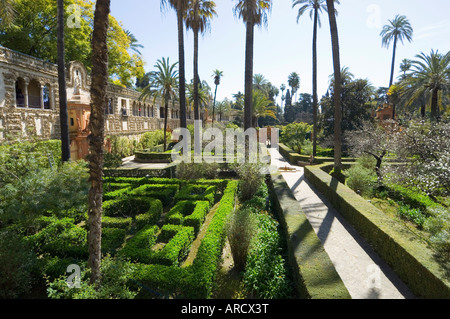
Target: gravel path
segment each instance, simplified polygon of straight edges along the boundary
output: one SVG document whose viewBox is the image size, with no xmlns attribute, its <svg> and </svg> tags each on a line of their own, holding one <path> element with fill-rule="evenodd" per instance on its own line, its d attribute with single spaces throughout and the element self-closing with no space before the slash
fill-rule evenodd
<svg viewBox="0 0 450 319">
<path fill-rule="evenodd" d="M 415 298 L 408 288 L 386 264 L 333 207 L 306 179 L 302 167 L 290 165 L 276 149 L 270 149 L 272 160 L 272 166 L 293 168 L 297 170 L 290 172 L 282 172 L 283 176 L 299 202 L 308 219 L 322 243 L 331 260 L 353 299 L 408 299 Z"/>
</svg>

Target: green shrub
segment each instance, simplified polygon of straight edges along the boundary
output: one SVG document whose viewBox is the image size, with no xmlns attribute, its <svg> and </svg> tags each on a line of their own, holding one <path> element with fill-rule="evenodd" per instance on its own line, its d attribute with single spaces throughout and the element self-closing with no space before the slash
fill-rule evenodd
<svg viewBox="0 0 450 319">
<path fill-rule="evenodd" d="M 240 209 L 231 214 L 228 223 L 227 230 L 227 234 L 235 267 L 239 271 L 243 271 L 245 267 L 246 263 L 251 240 L 256 230 L 256 221 L 253 214 L 251 213 L 252 211 L 248 209 Z"/>
<path fill-rule="evenodd" d="M 414 208 L 412 208 L 408 205 L 403 204 L 405 203 L 400 203 L 400 205 L 398 209 L 398 214 L 403 217 L 413 222 L 420 228 L 422 228 L 422 227 L 425 222 L 427 218 L 427 216 L 422 213 L 420 209 Z"/>
<path fill-rule="evenodd" d="M 131 187 L 127 187 L 129 188 L 122 188 L 112 191 L 103 193 L 103 200 L 105 201 L 112 200 L 120 198 L 124 198 L 124 197 L 128 196 L 129 193 L 131 189 Z"/>
<path fill-rule="evenodd" d="M 188 180 L 203 179 L 201 178 L 210 179 L 216 179 L 218 175 L 219 165 L 218 163 L 205 163 L 207 162 L 199 163 L 188 163 L 182 162 L 177 165 L 176 171 L 176 175 L 179 179 Z"/>
<path fill-rule="evenodd" d="M 182 225 L 184 221 L 185 216 L 186 216 L 192 213 L 195 207 L 195 205 L 194 201 L 186 200 L 181 200 L 176 203 L 168 213 L 166 216 L 166 222 L 172 224 L 178 225 Z"/>
<path fill-rule="evenodd" d="M 80 289 L 73 289 L 69 288 L 66 281 L 68 275 L 57 278 L 53 281 L 48 281 L 47 295 L 51 299 L 134 299 L 138 293 L 138 289 L 131 289 L 129 279 L 134 272 L 136 267 L 133 263 L 128 262 L 119 257 L 112 257 L 108 255 L 103 258 L 101 263 L 102 283 L 98 289 L 93 285 L 89 284 L 90 273 L 88 269 L 83 269 L 81 274 Z"/>
<path fill-rule="evenodd" d="M 129 240 L 126 243 L 124 247 L 120 250 L 119 255 L 128 258 L 134 262 L 145 263 L 151 263 L 152 248 L 156 242 L 157 238 L 157 233 L 159 230 L 158 226 L 154 225 L 148 225 L 143 228 L 138 232 Z"/>
<path fill-rule="evenodd" d="M 414 208 L 418 208 L 422 210 L 422 211 L 426 211 L 430 209 L 438 208 L 441 206 L 435 202 L 428 196 L 424 194 L 419 190 L 417 189 L 404 187 L 400 185 L 391 184 L 388 186 L 389 192 L 389 196 L 392 198 L 405 203 L 405 204 L 409 205 Z"/>
<path fill-rule="evenodd" d="M 161 250 L 157 251 L 152 251 L 150 259 L 152 259 L 150 263 L 154 263 L 163 265 L 172 266 L 170 265 L 179 266 L 187 255 L 190 249 L 192 243 L 194 239 L 194 231 L 193 227 L 189 227 L 174 225 L 164 225 L 161 230 L 161 235 L 167 240 L 168 234 L 162 235 L 166 230 L 168 228 L 170 228 L 170 232 L 176 231 L 172 238 L 170 238 L 165 246 Z"/>
<path fill-rule="evenodd" d="M 131 196 L 141 196 L 157 198 L 162 202 L 164 206 L 171 204 L 173 200 L 175 195 L 179 189 L 179 184 L 145 184 L 141 186 L 132 190 L 128 194 Z"/>
<path fill-rule="evenodd" d="M 210 202 L 206 201 L 197 201 L 195 205 L 194 211 L 189 215 L 185 217 L 183 224 L 185 226 L 191 226 L 194 228 L 196 235 L 200 230 L 201 226 L 202 226 L 206 216 L 208 213 L 210 209 Z"/>
<path fill-rule="evenodd" d="M 102 219 L 102 228 L 119 228 L 127 230 L 130 229 L 132 223 L 132 219 L 130 216 L 129 218 L 115 217 L 103 216 Z"/>
<path fill-rule="evenodd" d="M 450 210 L 443 208 L 434 208 L 429 210 L 431 216 L 426 220 L 424 224 L 424 228 L 430 233 L 430 240 L 435 247 L 442 253 L 444 257 L 448 260 L 450 259 Z"/>
<path fill-rule="evenodd" d="M 110 200 L 103 203 L 103 212 L 104 216 L 119 217 L 125 217 L 134 216 L 142 214 L 148 213 L 154 216 L 157 221 L 162 213 L 163 206 L 160 200 L 150 197 L 128 197 L 122 199 L 114 200 Z"/>
<path fill-rule="evenodd" d="M 31 243 L 38 252 L 45 253 L 62 257 L 86 258 L 88 254 L 87 245 L 87 231 L 84 229 L 75 225 L 73 219 L 68 218 L 64 218 L 59 220 L 56 220 L 36 234 L 31 236 L 26 237 L 26 240 Z"/>
<path fill-rule="evenodd" d="M 249 292 L 252 298 L 265 299 L 280 299 L 289 297 L 292 293 L 292 288 L 288 276 L 288 270 L 284 259 L 281 253 L 281 239 L 278 229 L 278 224 L 271 216 L 264 214 L 258 214 L 254 216 L 257 220 L 257 232 L 252 241 L 250 250 L 248 256 L 243 279 L 244 285 Z"/>
<path fill-rule="evenodd" d="M 0 145 L 0 187 L 8 183 L 13 183 L 29 173 L 33 173 L 37 170 L 50 168 L 51 158 L 57 167 L 61 164 L 61 140 L 48 140 L 50 141 L 30 142 L 21 142 L 8 145 Z"/>
<path fill-rule="evenodd" d="M 68 212 L 79 220 L 83 219 L 87 209 L 89 185 L 87 181 L 88 175 L 85 164 L 79 163 L 66 163 L 60 167 L 52 169 L 48 168 L 44 168 L 29 173 L 22 176 L 13 182 L 0 187 L 0 209 L 1 213 L 0 218 L 3 222 L 13 222 L 20 226 L 27 234 L 31 234 L 35 232 L 35 220 L 44 215 L 53 215 L 59 218 L 67 216 Z"/>
<path fill-rule="evenodd" d="M 168 163 L 172 162 L 172 152 L 154 152 L 140 151 L 136 151 L 135 154 L 135 160 L 139 162 L 148 163 Z"/>
<path fill-rule="evenodd" d="M 46 279 L 52 281 L 62 276 L 68 276 L 67 270 L 67 266 L 76 264 L 81 266 L 83 264 L 87 262 L 80 259 L 71 257 L 65 258 L 61 258 L 57 256 L 44 256 L 40 261 L 41 266 L 40 267 L 42 273 Z"/>
<path fill-rule="evenodd" d="M 373 171 L 362 166 L 357 164 L 355 164 L 349 169 L 344 172 L 347 177 L 345 183 L 346 185 L 359 194 L 363 196 L 370 196 L 373 194 L 373 190 L 376 184 L 376 177 Z"/>
<path fill-rule="evenodd" d="M 102 253 L 106 252 L 107 253 L 114 255 L 115 251 L 122 246 L 125 241 L 125 239 L 127 232 L 125 229 L 119 228 L 114 228 L 108 227 L 110 228 L 103 228 L 102 231 L 102 238 L 101 245 Z"/>
<path fill-rule="evenodd" d="M 199 184 L 188 184 L 181 189 L 175 196 L 175 201 L 185 200 L 189 200 L 194 201 L 204 200 L 208 201 L 212 206 L 215 202 L 216 186 L 212 186 Z"/>
<path fill-rule="evenodd" d="M 139 298 L 146 298 L 150 299 L 157 298 L 164 299 L 183 297 L 183 289 L 186 277 L 188 277 L 188 269 L 174 266 L 169 266 L 154 264 L 144 264 L 140 263 L 136 265 L 135 271 L 131 274 L 131 279 L 135 287 L 145 287 L 139 291 Z"/>
<path fill-rule="evenodd" d="M 260 185 L 264 183 L 264 175 L 261 174 L 262 165 L 254 163 L 244 163 L 236 166 L 235 169 L 240 179 L 239 188 L 240 197 L 241 201 L 245 202 L 247 200 L 251 199 L 255 193 L 258 189 Z"/>
<path fill-rule="evenodd" d="M 33 283 L 33 270 L 37 263 L 37 258 L 30 248 L 24 243 L 18 235 L 13 232 L 7 231 L 0 231 L 0 298 L 4 299 L 17 298 L 29 291 Z"/>
<path fill-rule="evenodd" d="M 207 298 L 211 296 L 212 287 L 218 268 L 226 238 L 226 226 L 228 215 L 234 211 L 235 198 L 238 185 L 238 181 L 230 181 L 224 191 L 224 194 L 214 216 L 200 245 L 195 259 L 192 266 L 191 272 L 186 280 L 185 298 Z"/>
</svg>

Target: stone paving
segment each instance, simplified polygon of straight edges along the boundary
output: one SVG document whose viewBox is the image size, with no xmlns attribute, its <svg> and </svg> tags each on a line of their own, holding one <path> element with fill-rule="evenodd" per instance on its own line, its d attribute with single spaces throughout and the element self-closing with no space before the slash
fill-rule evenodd
<svg viewBox="0 0 450 319">
<path fill-rule="evenodd" d="M 296 170 L 281 170 L 283 176 L 299 203 L 333 263 L 337 271 L 353 299 L 411 299 L 415 297 L 393 271 L 358 234 L 354 229 L 314 187 L 304 178 L 304 169 L 299 166 L 292 166 L 284 159 L 276 149 L 270 149 L 272 161 L 272 165 L 282 168 L 288 168 Z"/>
</svg>

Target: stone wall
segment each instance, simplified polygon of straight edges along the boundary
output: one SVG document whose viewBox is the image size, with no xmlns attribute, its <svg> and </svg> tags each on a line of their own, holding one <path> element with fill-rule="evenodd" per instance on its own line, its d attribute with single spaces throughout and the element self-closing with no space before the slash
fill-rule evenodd
<svg viewBox="0 0 450 319">
<path fill-rule="evenodd" d="M 5 48 L 0 45 L 0 142 L 10 138 L 19 136 L 23 139 L 60 139 L 59 97 L 57 65 Z M 151 131 L 163 128 L 164 122 L 159 110 L 162 106 L 160 99 L 153 104 L 150 100 L 140 102 L 140 92 L 109 83 L 107 89 L 107 105 L 105 111 L 105 135 L 137 136 L 147 131 Z M 68 101 L 69 105 L 81 105 L 90 106 L 90 80 L 87 70 L 80 62 L 72 62 L 67 66 L 66 75 Z M 168 128 L 173 129 L 179 126 L 179 107 L 177 103 L 169 103 L 169 111 Z M 72 119 L 75 124 L 78 119 Z"/>
</svg>

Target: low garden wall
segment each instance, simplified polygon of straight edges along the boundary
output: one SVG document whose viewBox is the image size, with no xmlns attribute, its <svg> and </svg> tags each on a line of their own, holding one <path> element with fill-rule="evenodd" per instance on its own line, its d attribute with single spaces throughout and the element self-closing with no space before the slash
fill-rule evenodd
<svg viewBox="0 0 450 319">
<path fill-rule="evenodd" d="M 302 155 L 295 152 L 287 146 L 282 143 L 278 143 L 280 155 L 281 154 L 291 165 L 298 165 L 298 162 L 305 162 L 305 163 L 310 161 L 310 156 L 308 155 Z M 315 157 L 313 163 L 314 164 L 322 164 L 328 162 L 335 160 L 334 159 L 330 157 Z M 348 162 L 354 161 L 354 159 L 350 158 L 346 158 L 342 159 Z"/>
<path fill-rule="evenodd" d="M 428 298 L 450 298 L 450 282 L 448 274 L 436 260 L 435 254 L 425 243 L 421 241 L 409 231 L 400 227 L 397 223 L 377 208 L 357 194 L 352 190 L 324 171 L 329 164 L 305 167 L 305 176 L 334 206 L 358 232 L 393 269 L 417 297 Z"/>
<path fill-rule="evenodd" d="M 270 174 L 269 186 L 287 241 L 289 262 L 293 271 L 294 282 L 300 298 L 313 299 L 352 299 L 344 284 L 335 269 L 319 238 L 317 236 L 302 210 L 298 202 L 281 174 L 279 172 Z"/>
</svg>

